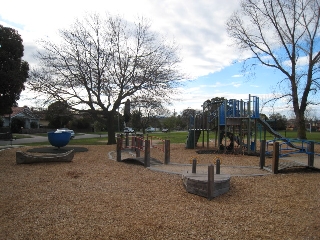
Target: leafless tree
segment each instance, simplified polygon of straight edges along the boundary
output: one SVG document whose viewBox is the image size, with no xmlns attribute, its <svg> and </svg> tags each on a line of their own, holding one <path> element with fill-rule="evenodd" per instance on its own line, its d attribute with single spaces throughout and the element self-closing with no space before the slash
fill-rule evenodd
<svg viewBox="0 0 320 240">
<path fill-rule="evenodd" d="M 165 106 L 166 103 L 162 101 L 158 98 L 149 97 L 147 98 L 140 97 L 137 99 L 133 98 L 131 103 L 132 105 L 132 109 L 137 113 L 139 113 L 140 117 L 140 122 L 139 124 L 142 128 L 143 133 L 145 133 L 145 129 L 150 126 L 150 124 L 152 121 L 152 119 L 156 118 L 160 115 L 168 115 L 169 111 Z"/>
<path fill-rule="evenodd" d="M 273 100 L 285 99 L 292 104 L 298 128 L 297 137 L 304 139 L 306 138 L 305 118 L 305 112 L 308 105 L 319 104 L 319 100 L 316 94 L 319 90 L 320 86 L 319 79 L 319 61 L 320 57 L 319 34 L 320 5 L 319 0 L 243 0 L 241 4 L 241 9 L 233 14 L 227 22 L 227 27 L 229 34 L 235 41 L 238 47 L 244 51 L 248 51 L 253 54 L 254 64 L 258 63 L 277 70 L 284 74 L 284 78 L 277 83 L 282 89 L 281 95 L 275 96 Z"/>
<path fill-rule="evenodd" d="M 28 83 L 32 90 L 46 96 L 48 102 L 55 101 L 67 102 L 71 109 L 89 113 L 97 120 L 106 124 L 108 131 L 108 144 L 115 144 L 115 138 L 114 117 L 120 105 L 131 97 L 137 99 L 141 97 L 146 98 L 150 96 L 166 101 L 170 101 L 170 96 L 177 88 L 181 75 L 177 66 L 180 60 L 177 54 L 177 48 L 175 44 L 170 44 L 155 33 L 151 31 L 149 22 L 142 18 L 136 23 L 127 22 L 119 17 L 115 17 L 107 14 L 103 17 L 97 14 L 89 14 L 85 18 L 78 20 L 67 30 L 61 30 L 59 43 L 44 39 L 40 43 L 44 50 L 37 53 L 39 67 L 33 70 Z"/>
</svg>

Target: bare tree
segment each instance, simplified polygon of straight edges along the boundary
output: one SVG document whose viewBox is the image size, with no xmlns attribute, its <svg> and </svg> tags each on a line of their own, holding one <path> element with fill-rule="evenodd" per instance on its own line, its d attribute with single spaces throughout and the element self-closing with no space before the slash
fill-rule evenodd
<svg viewBox="0 0 320 240">
<path fill-rule="evenodd" d="M 278 82 L 283 91 L 279 96 L 274 95 L 274 100 L 285 99 L 292 103 L 298 128 L 297 137 L 304 139 L 306 138 L 305 118 L 305 112 L 308 105 L 319 104 L 316 94 L 320 87 L 319 80 L 319 62 L 320 56 L 319 47 L 319 31 L 320 5 L 319 0 L 243 0 L 241 4 L 241 9 L 233 14 L 227 23 L 227 27 L 229 34 L 236 42 L 237 46 L 244 51 L 249 51 L 253 54 L 254 64 L 259 63 L 263 65 L 277 70 L 284 74 L 284 78 Z"/>
<path fill-rule="evenodd" d="M 165 108 L 164 104 L 166 103 L 160 100 L 160 98 L 148 97 L 149 98 L 140 97 L 136 99 L 132 99 L 131 105 L 136 114 L 138 114 L 140 117 L 139 127 L 140 125 L 144 134 L 145 133 L 145 129 L 151 125 L 153 119 L 160 115 L 167 115 L 169 111 L 169 110 Z"/>
<path fill-rule="evenodd" d="M 173 44 L 169 44 L 150 30 L 150 24 L 142 18 L 136 23 L 129 23 L 120 18 L 107 15 L 103 17 L 92 13 L 81 20 L 76 20 L 73 26 L 69 29 L 60 31 L 61 41 L 55 43 L 48 40 L 42 40 L 41 44 L 44 50 L 38 53 L 39 67 L 33 70 L 28 83 L 32 90 L 46 96 L 48 102 L 57 101 L 67 102 L 71 109 L 89 113 L 97 120 L 106 124 L 108 131 L 108 144 L 115 144 L 114 117 L 120 105 L 125 103 L 128 98 L 132 97 L 137 98 L 151 96 L 160 96 L 163 101 L 169 101 L 172 93 L 176 88 L 181 76 L 176 66 L 180 61 L 177 55 L 177 47 Z"/>
</svg>

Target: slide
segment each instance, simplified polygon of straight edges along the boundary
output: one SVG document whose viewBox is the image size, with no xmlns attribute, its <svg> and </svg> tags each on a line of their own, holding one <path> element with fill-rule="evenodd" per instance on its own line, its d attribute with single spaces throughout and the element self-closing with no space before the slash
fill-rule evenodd
<svg viewBox="0 0 320 240">
<path fill-rule="evenodd" d="M 288 144 L 288 146 L 298 149 L 300 149 L 301 151 L 301 147 L 295 145 L 288 140 L 290 139 L 285 138 L 273 129 L 272 128 L 267 122 L 259 118 L 257 118 L 258 121 L 266 130 L 277 138 L 279 138 Z"/>
<path fill-rule="evenodd" d="M 196 130 L 190 129 L 188 135 L 186 143 L 186 148 L 190 149 L 194 149 L 194 146 L 196 146 L 198 141 L 201 134 L 201 130 Z"/>
</svg>

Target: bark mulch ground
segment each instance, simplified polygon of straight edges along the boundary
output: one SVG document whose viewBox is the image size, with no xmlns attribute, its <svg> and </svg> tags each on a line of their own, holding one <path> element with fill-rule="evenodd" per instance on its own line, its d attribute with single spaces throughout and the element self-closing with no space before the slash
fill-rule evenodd
<svg viewBox="0 0 320 240">
<path fill-rule="evenodd" d="M 196 155 L 203 167 L 214 162 L 217 156 L 222 160 L 221 173 L 244 169 L 245 173 L 233 174 L 229 192 L 210 201 L 205 198 L 187 193 L 182 184 L 181 175 L 147 169 L 142 166 L 117 162 L 111 159 L 116 146 L 83 146 L 88 152 L 77 152 L 71 163 L 48 163 L 17 165 L 15 159 L 15 151 L 27 151 L 30 147 L 0 151 L 0 239 L 320 239 L 320 171 L 305 170 L 291 171 L 275 175 L 252 176 L 249 171 L 255 171 L 259 165 L 259 158 L 254 156 L 236 155 L 197 154 L 194 149 L 184 149 L 184 144 L 171 144 L 171 153 L 171 167 L 183 166 L 189 167 L 190 160 Z M 152 150 L 151 156 L 161 160 L 163 156 L 161 152 Z"/>
</svg>

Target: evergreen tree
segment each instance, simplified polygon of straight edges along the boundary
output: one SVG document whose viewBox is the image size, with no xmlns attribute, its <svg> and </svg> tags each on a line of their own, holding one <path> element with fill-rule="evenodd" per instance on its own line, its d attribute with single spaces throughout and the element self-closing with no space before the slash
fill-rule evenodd
<svg viewBox="0 0 320 240">
<path fill-rule="evenodd" d="M 29 66 L 27 62 L 22 60 L 24 49 L 21 36 L 19 35 L 17 31 L 11 28 L 4 27 L 0 24 L 0 114 L 8 114 L 12 113 L 11 107 L 15 105 L 18 99 L 19 100 L 22 90 L 24 90 L 24 84 L 28 76 Z"/>
</svg>

